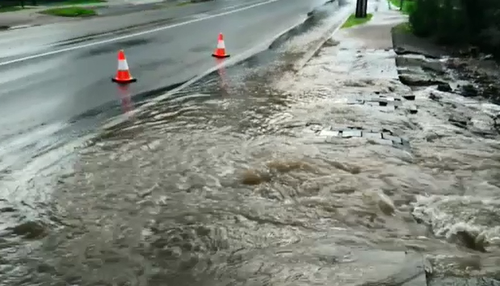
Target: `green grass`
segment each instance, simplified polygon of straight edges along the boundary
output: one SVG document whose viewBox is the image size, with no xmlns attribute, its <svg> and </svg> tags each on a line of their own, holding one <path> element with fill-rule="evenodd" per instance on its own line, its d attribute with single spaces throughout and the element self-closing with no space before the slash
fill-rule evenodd
<svg viewBox="0 0 500 286">
<path fill-rule="evenodd" d="M 373 15 L 369 13 L 368 13 L 366 17 L 364 18 L 356 18 L 354 13 L 351 15 L 342 26 L 342 28 L 347 28 L 363 24 L 371 20 L 371 19 Z"/>
<path fill-rule="evenodd" d="M 105 3 L 108 1 L 104 0 L 65 0 L 67 1 L 57 2 L 44 4 L 42 5 L 53 6 L 64 6 L 68 5 L 68 6 L 72 5 L 91 4 Z M 25 9 L 29 9 L 32 7 L 27 7 L 23 8 L 19 6 L 15 6 L 1 7 L 0 5 L 0 13 L 5 12 L 10 12 L 19 11 Z M 90 15 L 90 12 L 85 13 L 84 11 L 85 15 Z M 48 13 L 44 13 L 46 14 L 53 13 L 49 11 Z M 74 16 L 67 16 L 70 17 L 76 17 Z M 48 9 L 51 10 L 53 9 Z"/>
<path fill-rule="evenodd" d="M 40 13 L 49 15 L 65 17 L 86 17 L 93 16 L 97 15 L 95 11 L 92 9 L 77 7 L 65 7 L 63 8 L 58 8 L 48 9 L 40 12 Z"/>
<path fill-rule="evenodd" d="M 183 6 L 191 4 L 193 4 L 189 1 L 182 1 L 184 2 L 180 2 L 175 5 L 176 6 L 180 6 L 178 7 Z"/>
<path fill-rule="evenodd" d="M 403 6 L 401 10 L 401 0 L 389 0 L 392 5 L 399 8 L 402 13 L 405 14 L 409 14 L 411 10 L 411 6 L 413 5 L 413 1 L 411 0 L 403 0 Z"/>
<path fill-rule="evenodd" d="M 0 13 L 5 12 L 11 12 L 16 11 L 23 10 L 23 8 L 18 6 L 10 6 L 8 7 L 0 7 Z"/>
<path fill-rule="evenodd" d="M 108 1 L 104 0 L 67 0 L 65 1 L 59 2 L 55 2 L 51 4 L 51 6 L 55 5 L 56 6 L 73 5 L 88 4 L 92 4 L 105 3 Z"/>
</svg>

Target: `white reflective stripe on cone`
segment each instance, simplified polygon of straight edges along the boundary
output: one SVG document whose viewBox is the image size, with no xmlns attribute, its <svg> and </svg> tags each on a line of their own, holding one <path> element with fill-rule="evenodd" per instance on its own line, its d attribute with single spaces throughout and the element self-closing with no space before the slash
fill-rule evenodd
<svg viewBox="0 0 500 286">
<path fill-rule="evenodd" d="M 219 41 L 217 47 L 217 48 L 221 49 L 225 49 L 225 46 L 224 41 Z"/>
<path fill-rule="evenodd" d="M 128 70 L 129 68 L 126 60 L 119 60 L 118 63 L 118 70 Z"/>
</svg>

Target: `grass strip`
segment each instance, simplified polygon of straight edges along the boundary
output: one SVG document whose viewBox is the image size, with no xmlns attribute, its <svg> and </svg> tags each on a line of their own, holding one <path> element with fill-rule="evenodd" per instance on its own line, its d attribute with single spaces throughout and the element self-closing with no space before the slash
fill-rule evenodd
<svg viewBox="0 0 500 286">
<path fill-rule="evenodd" d="M 97 15 L 95 11 L 95 10 L 87 8 L 77 7 L 63 7 L 61 8 L 54 8 L 45 10 L 40 12 L 40 13 L 54 16 L 67 17 L 88 17 Z"/>
<path fill-rule="evenodd" d="M 370 13 L 368 13 L 365 18 L 356 18 L 355 14 L 352 14 L 346 21 L 342 26 L 342 28 L 347 28 L 363 24 L 371 20 L 371 19 L 373 15 Z"/>
</svg>

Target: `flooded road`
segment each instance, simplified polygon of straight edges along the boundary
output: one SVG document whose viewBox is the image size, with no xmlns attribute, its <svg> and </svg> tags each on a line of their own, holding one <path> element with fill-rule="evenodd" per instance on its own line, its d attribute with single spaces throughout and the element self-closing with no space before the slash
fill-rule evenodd
<svg viewBox="0 0 500 286">
<path fill-rule="evenodd" d="M 128 108 L 122 93 L 110 79 L 116 72 L 117 50 L 125 49 L 131 74 L 139 80 L 127 90 L 126 97 L 132 97 L 136 100 L 144 100 L 162 93 L 213 68 L 214 64 L 211 54 L 216 45 L 218 32 L 224 33 L 228 50 L 233 59 L 246 53 L 251 54 L 266 48 L 276 37 L 307 19 L 309 14 L 324 6 L 325 0 L 304 1 L 300 0 L 286 1 L 286 5 L 279 1 L 241 1 L 230 9 L 226 9 L 229 2 L 219 3 L 206 11 L 208 3 L 197 5 L 181 14 L 178 9 L 154 12 L 157 16 L 174 15 L 179 16 L 170 22 L 156 22 L 151 19 L 150 25 L 135 29 L 123 29 L 119 32 L 87 36 L 67 41 L 57 37 L 44 36 L 46 41 L 64 41 L 50 46 L 33 42 L 33 47 L 41 49 L 24 54 L 18 54 L 13 58 L 0 60 L 0 113 L 4 115 L 0 120 L 0 175 L 6 174 L 0 182 L 1 194 L 14 192 L 20 179 L 29 180 L 38 174 L 38 169 L 57 165 L 60 158 L 41 159 L 40 154 L 52 154 L 82 136 L 91 133 L 105 121 L 121 112 L 119 104 Z M 40 26 L 48 32 L 59 32 L 53 27 Z M 329 2 L 328 6 L 333 14 L 338 6 Z M 25 33 L 32 31 L 28 29 L 16 36 L 26 40 Z M 110 18 L 99 18 L 94 21 L 110 21 Z M 80 35 L 78 28 L 72 37 Z M 0 50 L 0 57 L 6 51 Z M 71 29 L 61 29 L 66 33 Z"/>
<path fill-rule="evenodd" d="M 321 53 L 296 74 L 289 72 L 313 31 L 235 66 L 219 70 L 169 98 L 107 130 L 71 157 L 55 176 L 35 179 L 26 192 L 46 194 L 47 199 L 30 202 L 0 201 L 2 219 L 13 222 L 14 228 L 0 230 L 0 263 L 1 285 L 367 285 L 426 285 L 421 252 L 428 255 L 435 272 L 456 276 L 489 274 L 498 278 L 499 196 L 497 171 L 500 166 L 497 138 L 484 138 L 449 124 L 444 116 L 454 111 L 446 107 L 447 100 L 472 114 L 476 126 L 486 126 L 484 112 L 496 107 L 478 102 L 461 102 L 454 97 L 441 94 L 441 105 L 430 99 L 428 90 L 416 91 L 417 114 L 408 113 L 406 100 L 399 109 L 392 105 L 380 106 L 378 96 L 399 97 L 412 93 L 397 80 L 393 52 L 385 50 L 387 43 L 376 41 L 365 48 L 355 41 L 356 33 L 340 32 Z M 493 280 L 483 279 L 484 285 L 495 285 Z"/>
</svg>

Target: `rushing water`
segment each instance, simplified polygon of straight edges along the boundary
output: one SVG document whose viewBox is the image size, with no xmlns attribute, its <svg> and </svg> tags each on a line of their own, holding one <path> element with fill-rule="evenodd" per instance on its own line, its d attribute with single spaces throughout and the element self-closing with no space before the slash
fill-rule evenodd
<svg viewBox="0 0 500 286">
<path fill-rule="evenodd" d="M 0 230 L 0 263 L 1 285 L 358 285 L 364 282 L 382 280 L 381 285 L 400 285 L 422 273 L 420 253 L 428 254 L 435 272 L 460 276 L 486 274 L 499 275 L 499 176 L 500 159 L 496 137 L 489 138 L 451 124 L 447 117 L 459 111 L 470 115 L 476 131 L 490 128 L 486 112 L 495 110 L 495 106 L 473 101 L 460 100 L 454 95 L 439 93 L 440 101 L 429 100 L 429 89 L 416 92 L 416 101 L 406 101 L 397 109 L 370 101 L 381 96 L 405 96 L 413 93 L 397 81 L 393 51 L 383 50 L 391 44 L 383 37 L 378 37 L 375 29 L 358 32 L 372 35 L 373 41 L 360 45 L 357 33 L 341 32 L 336 38 L 341 44 L 331 43 L 297 75 L 288 71 L 297 54 L 296 47 L 305 41 L 300 37 L 288 45 L 285 54 L 267 54 L 213 74 L 171 98 L 130 117 L 128 121 L 109 129 L 80 151 L 64 176 L 58 176 L 51 203 L 30 204 L 1 201 L 2 219 L 19 223 L 13 232 L 26 237 L 21 245 L 6 229 Z M 401 146 L 380 138 L 380 132 L 389 135 L 388 130 L 393 132 L 391 139 L 405 138 L 409 143 Z M 275 60 L 275 65 L 257 68 L 256 61 Z M 344 138 L 331 138 L 331 130 L 344 130 Z M 346 129 L 354 126 L 364 129 L 361 137 Z M 418 113 L 412 114 L 407 107 L 417 105 Z"/>
</svg>

